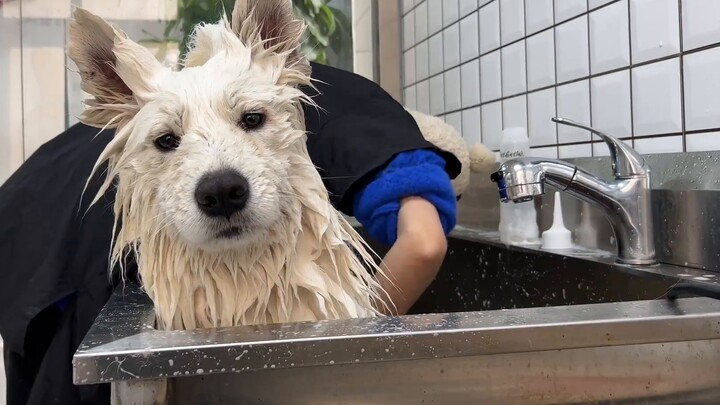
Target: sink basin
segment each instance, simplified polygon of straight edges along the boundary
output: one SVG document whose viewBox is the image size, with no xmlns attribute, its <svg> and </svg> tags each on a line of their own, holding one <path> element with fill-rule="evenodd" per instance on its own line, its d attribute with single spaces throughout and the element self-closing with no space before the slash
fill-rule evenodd
<svg viewBox="0 0 720 405">
<path fill-rule="evenodd" d="M 98 318 L 73 358 L 75 384 L 112 383 L 113 403 L 191 404 L 196 403 L 330 404 L 483 403 L 554 404 L 563 403 L 720 403 L 720 301 L 704 298 L 685 298 L 672 302 L 660 299 L 668 287 L 680 280 L 702 278 L 696 282 L 717 283 L 697 270 L 665 265 L 642 268 L 616 265 L 611 254 L 580 250 L 559 254 L 535 249 L 503 246 L 495 234 L 459 229 L 450 237 L 448 257 L 439 276 L 407 316 L 178 331 L 156 331 L 152 303 L 136 285 L 117 290 Z M 383 247 L 370 242 L 380 254 Z"/>
<path fill-rule="evenodd" d="M 683 278 L 677 274 L 684 274 L 689 278 L 708 276 L 711 283 L 717 277 L 696 270 L 660 265 L 648 269 L 617 265 L 611 253 L 579 249 L 561 254 L 526 248 L 504 246 L 499 240 L 499 235 L 491 232 L 481 233 L 484 243 L 477 243 L 478 232 L 459 229 L 449 238 L 447 255 L 437 278 L 411 309 L 409 313 L 438 313 L 585 304 L 656 299 L 662 297 L 670 286 Z M 382 256 L 387 252 L 387 247 L 377 244 L 364 235 L 374 250 Z"/>
</svg>

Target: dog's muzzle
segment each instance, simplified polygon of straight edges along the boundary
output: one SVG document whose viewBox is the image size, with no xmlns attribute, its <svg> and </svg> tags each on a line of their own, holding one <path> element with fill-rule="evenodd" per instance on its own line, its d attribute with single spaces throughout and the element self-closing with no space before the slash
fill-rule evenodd
<svg viewBox="0 0 720 405">
<path fill-rule="evenodd" d="M 224 217 L 229 220 L 233 214 L 241 211 L 245 207 L 250 196 L 250 188 L 247 179 L 241 174 L 234 170 L 227 169 L 210 172 L 202 176 L 197 185 L 195 192 L 195 199 L 200 210 L 206 215 L 210 217 Z"/>
</svg>

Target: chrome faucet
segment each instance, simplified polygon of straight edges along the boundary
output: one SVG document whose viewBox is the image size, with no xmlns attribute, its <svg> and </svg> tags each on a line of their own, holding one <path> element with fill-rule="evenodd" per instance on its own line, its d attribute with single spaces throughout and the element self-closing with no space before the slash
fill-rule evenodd
<svg viewBox="0 0 720 405">
<path fill-rule="evenodd" d="M 551 159 L 526 157 L 509 160 L 502 164 L 497 172 L 491 174 L 491 180 L 497 183 L 502 203 L 531 201 L 535 196 L 544 195 L 546 183 L 579 199 L 602 208 L 610 221 L 616 236 L 618 250 L 617 263 L 648 266 L 656 263 L 653 233 L 650 180 L 650 169 L 645 159 L 638 153 L 619 139 L 578 123 L 562 118 L 551 118 L 556 123 L 584 129 L 601 137 L 609 147 L 615 180 L 608 183 L 577 166 L 559 160 Z"/>
</svg>

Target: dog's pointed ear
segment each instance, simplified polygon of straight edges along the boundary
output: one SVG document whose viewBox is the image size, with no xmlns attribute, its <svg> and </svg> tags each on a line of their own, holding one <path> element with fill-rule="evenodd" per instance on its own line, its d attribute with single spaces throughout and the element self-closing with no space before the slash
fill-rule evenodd
<svg viewBox="0 0 720 405">
<path fill-rule="evenodd" d="M 156 89 L 154 80 L 164 68 L 147 49 L 127 38 L 125 33 L 107 23 L 101 18 L 83 9 L 78 8 L 74 12 L 69 31 L 68 55 L 77 65 L 81 79 L 81 89 L 94 98 L 87 102 L 88 107 L 80 118 L 86 125 L 112 127 L 119 114 L 132 114 L 151 98 Z"/>
<path fill-rule="evenodd" d="M 287 65 L 297 68 L 306 66 L 309 71 L 309 64 L 300 51 L 300 46 L 305 29 L 305 25 L 303 21 L 295 17 L 291 0 L 237 0 L 232 15 L 231 25 L 234 32 L 247 46 L 261 42 L 265 49 L 273 52 L 287 54 Z"/>
</svg>

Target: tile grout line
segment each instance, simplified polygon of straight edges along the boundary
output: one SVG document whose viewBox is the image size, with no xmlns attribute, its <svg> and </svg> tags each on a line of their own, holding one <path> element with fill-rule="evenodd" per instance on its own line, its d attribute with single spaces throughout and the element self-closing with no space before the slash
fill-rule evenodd
<svg viewBox="0 0 720 405">
<path fill-rule="evenodd" d="M 401 99 L 404 106 L 407 106 L 408 101 L 406 95 L 407 87 L 405 87 L 406 81 L 406 71 L 407 71 L 405 50 L 403 50 L 405 42 L 405 24 L 403 12 L 403 7 L 402 0 L 398 0 L 397 4 L 399 11 L 399 38 L 401 50 L 400 51 L 400 70 L 401 68 L 400 75 Z"/>
<path fill-rule="evenodd" d="M 527 0 L 523 0 L 521 4 L 522 4 L 523 8 L 523 37 L 524 59 L 525 81 L 525 103 L 526 109 L 525 113 L 526 117 L 526 134 L 528 138 L 528 148 L 531 144 L 530 133 L 530 122 L 529 99 L 528 92 L 529 88 L 528 79 L 528 67 L 527 44 L 527 15 L 526 6 Z"/>
<path fill-rule="evenodd" d="M 587 22 L 588 31 L 587 32 L 588 56 L 588 71 L 589 75 L 588 80 L 588 92 L 589 118 L 590 122 L 587 124 L 592 127 L 593 126 L 592 99 L 592 80 L 590 77 L 592 61 L 590 55 L 591 51 L 590 26 L 590 0 L 587 0 L 587 7 L 589 11 L 588 13 Z M 595 156 L 595 153 L 593 139 L 594 136 L 591 132 L 589 135 L 590 138 L 591 156 Z"/>
<path fill-rule="evenodd" d="M 633 82 L 633 74 L 634 68 L 630 68 L 628 74 L 629 81 L 630 103 L 630 133 L 632 137 L 632 147 L 635 148 L 635 130 L 634 111 L 635 103 L 634 99 Z M 627 19 L 628 25 L 627 29 L 628 37 L 628 54 L 629 66 L 633 66 L 632 46 L 631 29 L 632 23 L 630 7 L 629 0 L 626 0 L 625 3 L 627 7 Z"/>
<path fill-rule="evenodd" d="M 479 94 L 477 99 L 480 103 L 482 100 L 482 84 L 481 80 L 480 57 L 481 38 L 480 33 L 481 28 L 480 19 L 480 7 L 477 11 L 478 37 L 478 56 L 477 61 L 478 67 L 477 71 L 478 89 Z M 483 142 L 483 136 L 482 125 L 483 121 L 482 116 L 482 108 L 478 105 L 478 109 L 479 125 L 478 130 L 480 134 L 479 138 L 481 145 Z M 493 1 L 490 1 L 483 6 L 491 3 Z"/>
<path fill-rule="evenodd" d="M 687 152 L 687 127 L 686 122 L 685 99 L 684 60 L 683 26 L 682 0 L 678 0 L 678 23 L 679 47 L 680 51 L 679 62 L 680 86 L 681 117 L 682 143 L 683 152 Z"/>
<path fill-rule="evenodd" d="M 557 86 L 558 78 L 557 57 L 558 53 L 557 48 L 557 36 L 555 12 L 555 3 L 556 2 L 552 1 L 552 20 L 553 40 L 553 49 L 554 69 L 554 73 L 553 86 L 555 86 L 555 95 L 556 111 L 556 115 L 558 115 L 558 97 Z M 559 133 L 560 132 L 559 125 L 555 122 L 556 138 L 556 158 L 560 159 L 560 148 L 559 144 L 560 140 Z"/>
<path fill-rule="evenodd" d="M 458 68 L 459 70 L 463 63 L 462 60 L 462 47 L 461 22 L 463 18 L 460 14 L 460 6 L 458 2 L 458 47 L 459 65 L 451 69 Z M 462 134 L 462 111 L 458 112 L 460 119 L 460 126 L 461 128 L 457 130 Z M 462 110 L 462 86 L 460 86 L 460 107 Z M 451 68 L 445 69 L 444 63 L 443 59 L 443 67 L 444 71 L 442 76 L 445 77 L 445 72 L 450 72 Z M 447 100 L 445 100 L 444 106 L 443 110 L 447 109 Z M 443 50 L 444 48 L 444 37 L 443 39 Z M 446 94 L 444 91 L 444 97 Z"/>
<path fill-rule="evenodd" d="M 501 99 L 499 104 L 500 108 L 501 124 L 500 129 L 499 140 L 500 138 L 499 146 L 502 146 L 503 130 L 505 127 L 505 110 L 503 101 L 505 100 L 504 96 L 503 75 L 503 65 L 502 48 L 510 45 L 508 44 L 503 45 L 502 30 L 502 2 L 498 0 L 498 28 L 500 48 L 498 48 L 500 64 L 499 70 L 500 92 Z"/>
</svg>

